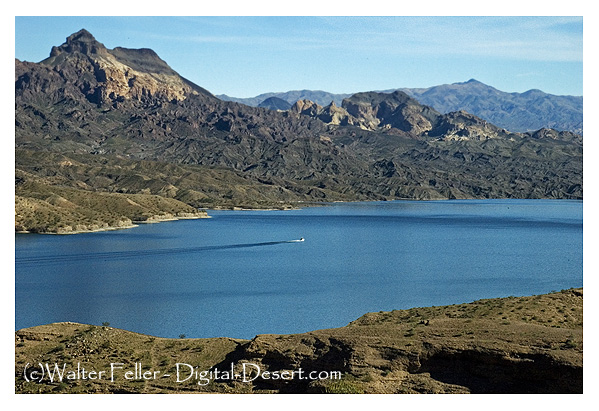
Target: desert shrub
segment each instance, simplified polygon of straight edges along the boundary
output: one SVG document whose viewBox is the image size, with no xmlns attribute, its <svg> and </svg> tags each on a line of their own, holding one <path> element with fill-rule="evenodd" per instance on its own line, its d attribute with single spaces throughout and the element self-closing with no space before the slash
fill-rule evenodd
<svg viewBox="0 0 599 411">
<path fill-rule="evenodd" d="M 330 394 L 361 394 L 365 392 L 354 384 L 348 381 L 340 380 L 342 381 L 335 381 L 329 384 L 325 388 L 325 393 Z"/>
</svg>

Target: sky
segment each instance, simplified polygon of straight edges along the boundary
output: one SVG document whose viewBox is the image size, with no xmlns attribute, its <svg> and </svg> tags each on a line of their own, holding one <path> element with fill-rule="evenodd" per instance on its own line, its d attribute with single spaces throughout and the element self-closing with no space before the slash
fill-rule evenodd
<svg viewBox="0 0 599 411">
<path fill-rule="evenodd" d="M 506 92 L 523 92 L 533 88 L 559 95 L 583 95 L 583 17 L 559 17 L 547 16 L 531 17 L 499 16 L 493 17 L 339 16 L 269 16 L 139 17 L 15 16 L 15 57 L 22 60 L 38 62 L 48 57 L 52 46 L 59 46 L 71 34 L 84 27 L 107 47 L 151 48 L 179 74 L 215 94 L 224 94 L 234 97 L 252 97 L 262 93 L 305 89 L 344 93 L 410 87 L 425 87 L 467 81 L 472 78 Z"/>
</svg>

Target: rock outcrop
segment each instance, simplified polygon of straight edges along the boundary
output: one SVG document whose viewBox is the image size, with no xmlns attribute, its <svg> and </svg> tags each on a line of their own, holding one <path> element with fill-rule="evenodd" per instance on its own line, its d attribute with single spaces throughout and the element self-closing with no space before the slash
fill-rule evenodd
<svg viewBox="0 0 599 411">
<path fill-rule="evenodd" d="M 402 131 L 409 132 L 415 135 L 420 135 L 431 129 L 433 123 L 439 115 L 434 109 L 421 105 L 415 100 L 411 98 L 403 92 L 397 91 L 390 94 L 370 92 L 366 93 L 358 93 L 348 98 L 343 100 L 342 106 L 351 115 L 360 120 L 360 125 L 365 129 L 371 130 L 395 128 Z"/>
</svg>

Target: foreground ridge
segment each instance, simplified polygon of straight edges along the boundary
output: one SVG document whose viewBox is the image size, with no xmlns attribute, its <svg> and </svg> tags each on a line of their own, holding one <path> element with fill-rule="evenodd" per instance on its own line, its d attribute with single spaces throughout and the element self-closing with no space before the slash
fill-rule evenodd
<svg viewBox="0 0 599 411">
<path fill-rule="evenodd" d="M 290 335 L 259 335 L 249 341 L 229 338 L 187 339 L 183 335 L 178 339 L 159 338 L 109 327 L 69 323 L 56 323 L 19 330 L 15 334 L 16 353 L 15 388 L 16 393 L 167 393 L 196 392 L 235 393 L 582 393 L 583 317 L 583 289 L 577 288 L 543 295 L 490 299 L 455 305 L 369 313 L 344 327 Z M 47 375 L 39 380 L 39 366 L 57 367 L 74 378 L 50 381 Z M 313 372 L 324 378 L 307 378 Z M 89 378 L 92 371 L 97 378 Z"/>
</svg>

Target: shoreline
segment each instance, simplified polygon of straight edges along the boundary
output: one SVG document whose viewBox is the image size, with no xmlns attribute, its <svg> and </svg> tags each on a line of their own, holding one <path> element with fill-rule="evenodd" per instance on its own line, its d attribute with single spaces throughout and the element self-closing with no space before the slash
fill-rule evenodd
<svg viewBox="0 0 599 411">
<path fill-rule="evenodd" d="M 95 233 L 100 232 L 121 230 L 135 228 L 142 224 L 155 224 L 163 222 L 176 221 L 180 220 L 203 219 L 211 218 L 212 217 L 206 214 L 205 215 L 172 217 L 158 218 L 152 217 L 142 221 L 134 221 L 130 224 L 119 226 L 110 226 L 85 230 L 60 231 L 56 232 L 41 232 L 19 231 L 15 231 L 15 234 L 29 234 L 52 235 L 67 235 L 78 234 Z"/>
<path fill-rule="evenodd" d="M 467 303 L 367 313 L 344 326 L 291 334 L 260 334 L 250 339 L 225 337 L 187 338 L 183 333 L 177 338 L 156 336 L 113 327 L 108 322 L 101 325 L 64 321 L 22 328 L 15 332 L 15 391 L 19 393 L 193 393 L 236 394 L 265 393 L 442 394 L 518 394 L 583 393 L 583 287 L 519 297 L 486 298 Z M 65 377 L 61 384 L 28 372 L 37 370 L 39 357 L 49 366 L 63 367 Z M 291 378 L 275 380 L 272 376 L 295 371 L 301 376 L 302 371 L 319 373 L 320 379 Z M 248 362 L 255 373 L 243 379 L 235 374 L 243 373 Z M 190 370 L 203 371 L 193 379 Z M 101 372 L 117 378 L 99 378 Z M 176 371 L 184 371 L 184 378 L 177 378 Z M 219 370 L 218 376 L 208 374 Z M 221 374 L 230 369 L 231 375 Z"/>
<path fill-rule="evenodd" d="M 436 309 L 445 310 L 460 306 L 470 306 L 480 304 L 484 304 L 490 301 L 503 300 L 503 301 L 527 299 L 533 299 L 545 296 L 557 295 L 565 293 L 573 293 L 578 296 L 582 296 L 584 286 L 574 286 L 560 290 L 555 290 L 541 293 L 525 294 L 521 294 L 506 296 L 481 298 L 467 301 L 461 301 L 439 305 L 417 305 L 406 308 L 367 312 L 346 324 L 342 325 L 323 328 L 317 328 L 303 332 L 294 332 L 285 334 L 274 332 L 268 332 L 246 337 L 232 337 L 223 335 L 212 337 L 184 337 L 190 340 L 206 340 L 223 338 L 242 341 L 250 341 L 258 336 L 269 335 L 294 335 L 307 334 L 350 326 L 365 318 L 386 313 L 393 313 L 401 311 L 409 312 L 417 310 L 428 309 Z M 95 326 L 92 324 L 82 323 L 66 320 L 29 326 L 16 329 L 15 333 L 33 328 L 49 326 L 57 324 L 80 325 Z M 173 337 L 168 337 L 115 327 L 107 326 L 106 327 L 120 330 L 144 336 L 169 340 L 176 340 L 179 338 Z"/>
<path fill-rule="evenodd" d="M 298 206 L 294 206 L 282 208 L 248 208 L 236 206 L 218 206 L 210 208 L 204 207 L 200 208 L 205 212 L 205 215 L 191 216 L 167 217 L 161 218 L 154 216 L 142 221 L 132 221 L 131 224 L 120 226 L 111 226 L 86 230 L 78 230 L 58 232 L 43 232 L 15 231 L 15 234 L 35 234 L 64 235 L 92 233 L 125 229 L 135 228 L 142 224 L 153 224 L 172 221 L 198 219 L 213 218 L 206 213 L 209 211 L 293 211 L 311 207 L 322 207 L 333 206 L 337 204 L 370 203 L 390 203 L 399 201 L 422 202 L 463 201 L 484 201 L 491 200 L 495 201 L 499 200 L 508 201 L 531 200 L 548 201 L 566 201 L 583 202 L 583 199 L 579 199 L 565 198 L 561 199 L 551 198 L 492 198 L 482 199 L 476 198 L 454 199 L 417 199 L 401 198 L 403 199 L 383 200 L 371 200 L 343 201 L 339 200 L 327 202 L 297 201 Z"/>
</svg>

